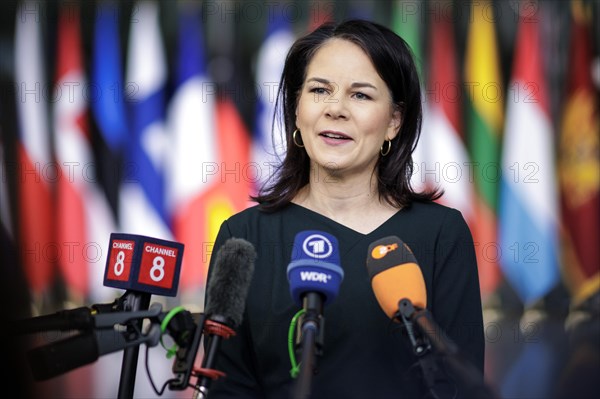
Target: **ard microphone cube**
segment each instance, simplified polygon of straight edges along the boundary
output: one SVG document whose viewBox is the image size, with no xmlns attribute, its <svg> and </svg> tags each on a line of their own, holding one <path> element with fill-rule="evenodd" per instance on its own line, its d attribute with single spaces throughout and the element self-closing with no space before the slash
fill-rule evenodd
<svg viewBox="0 0 600 399">
<path fill-rule="evenodd" d="M 104 278 L 104 286 L 165 296 L 176 296 L 178 287 L 180 271 L 184 248 L 183 244 L 166 240 L 138 235 L 117 233 L 112 233 L 110 237 L 109 250 Z"/>
<path fill-rule="evenodd" d="M 340 264 L 339 248 L 337 239 L 333 235 L 320 231 L 302 231 L 295 236 L 294 245 L 292 250 L 291 261 L 287 269 L 287 273 L 292 297 L 298 305 L 302 307 L 302 296 L 308 292 L 319 292 L 324 298 L 324 304 L 331 303 L 337 296 L 344 274 Z"/>
</svg>

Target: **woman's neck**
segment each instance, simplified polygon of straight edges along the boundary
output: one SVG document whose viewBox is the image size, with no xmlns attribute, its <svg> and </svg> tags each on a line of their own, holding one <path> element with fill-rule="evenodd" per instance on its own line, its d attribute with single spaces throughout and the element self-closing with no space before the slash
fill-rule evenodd
<svg viewBox="0 0 600 399">
<path fill-rule="evenodd" d="M 314 179 L 299 192 L 292 202 L 318 213 L 352 229 L 366 234 L 372 231 L 399 210 L 392 206 L 383 199 L 379 198 L 376 179 L 369 179 L 369 181 L 352 179 L 338 179 L 330 176 L 325 179 Z"/>
</svg>

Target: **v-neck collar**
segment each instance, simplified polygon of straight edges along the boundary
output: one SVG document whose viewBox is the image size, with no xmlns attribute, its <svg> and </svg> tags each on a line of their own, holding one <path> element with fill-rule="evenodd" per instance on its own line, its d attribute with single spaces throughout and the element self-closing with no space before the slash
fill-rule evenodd
<svg viewBox="0 0 600 399">
<path fill-rule="evenodd" d="M 288 206 L 297 211 L 302 212 L 315 218 L 321 219 L 326 224 L 332 225 L 337 230 L 345 231 L 353 235 L 359 236 L 362 238 L 367 238 L 376 235 L 389 224 L 394 222 L 403 212 L 407 208 L 403 208 L 397 211 L 381 224 L 371 231 L 367 233 L 363 233 L 349 227 L 315 211 L 295 203 L 290 203 Z"/>
</svg>

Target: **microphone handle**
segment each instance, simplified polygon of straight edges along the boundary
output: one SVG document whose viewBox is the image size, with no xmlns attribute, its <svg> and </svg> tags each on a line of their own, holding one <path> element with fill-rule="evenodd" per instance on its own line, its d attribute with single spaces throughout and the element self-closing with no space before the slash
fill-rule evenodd
<svg viewBox="0 0 600 399">
<path fill-rule="evenodd" d="M 207 351 L 203 359 L 202 364 L 202 369 L 212 369 L 214 367 L 222 338 L 219 334 L 211 334 L 209 337 L 209 341 Z M 198 381 L 196 386 L 196 390 L 194 398 L 203 398 L 207 397 L 210 384 L 212 379 L 206 375 L 202 375 L 198 377 Z"/>
<path fill-rule="evenodd" d="M 203 312 L 198 314 L 192 315 L 193 319 L 191 320 L 197 320 L 194 327 L 185 326 L 184 331 L 193 331 L 193 336 L 188 346 L 185 341 L 177 352 L 172 368 L 172 370 L 178 377 L 169 383 L 169 390 L 183 390 L 188 388 L 190 384 L 189 382 L 194 368 L 194 365 L 197 354 L 203 335 L 206 316 Z"/>
<path fill-rule="evenodd" d="M 312 384 L 312 379 L 316 366 L 317 337 L 321 334 L 320 327 L 321 316 L 323 312 L 323 299 L 320 293 L 314 292 L 307 292 L 303 298 L 303 306 L 306 311 L 303 316 L 303 320 L 301 328 L 301 348 L 300 369 L 294 390 L 293 399 L 304 399 L 310 396 Z"/>
<path fill-rule="evenodd" d="M 73 309 L 64 310 L 48 315 L 44 315 L 26 319 L 20 320 L 15 324 L 17 334 L 24 334 L 51 331 L 87 330 L 93 328 L 94 323 L 90 308 L 86 307 L 81 307 Z"/>
<path fill-rule="evenodd" d="M 122 364 L 118 394 L 118 399 L 129 399 L 133 397 L 139 352 L 139 347 L 138 345 L 125 348 L 123 355 Z M 131 291 L 126 293 L 127 297 L 126 310 L 131 311 L 147 310 L 149 308 L 151 295 L 152 294 L 139 292 Z M 133 327 L 141 331 L 142 327 L 142 320 L 133 321 Z"/>
<path fill-rule="evenodd" d="M 316 343 L 317 327 L 315 321 L 307 321 L 302 328 L 302 352 L 300 362 L 300 369 L 293 397 L 295 399 L 302 399 L 309 398 L 312 384 L 312 376 L 314 371 L 316 360 Z"/>
<path fill-rule="evenodd" d="M 424 309 L 420 310 L 416 310 L 412 318 L 413 322 L 417 325 L 419 329 L 429 340 L 437 352 L 445 356 L 453 356 L 458 355 L 459 351 L 458 346 L 446 336 L 445 332 L 441 328 L 433 319 L 429 311 Z"/>
<path fill-rule="evenodd" d="M 481 372 L 469 361 L 463 357 L 456 343 L 446 336 L 445 332 L 441 328 L 435 321 L 427 309 L 419 309 L 415 308 L 410 300 L 405 298 L 399 302 L 399 310 L 400 314 L 415 324 L 420 332 L 430 341 L 437 354 L 443 357 L 450 368 L 469 392 L 467 392 L 475 397 L 484 397 L 492 399 L 498 398 L 497 394 L 484 382 L 484 378 Z"/>
<path fill-rule="evenodd" d="M 87 333 L 76 335 L 48 345 L 32 349 L 28 353 L 28 358 L 31 370 L 33 375 L 36 380 L 40 381 L 52 378 L 74 369 L 91 363 L 97 360 L 99 356 L 98 344 L 95 336 L 91 331 Z"/>
</svg>

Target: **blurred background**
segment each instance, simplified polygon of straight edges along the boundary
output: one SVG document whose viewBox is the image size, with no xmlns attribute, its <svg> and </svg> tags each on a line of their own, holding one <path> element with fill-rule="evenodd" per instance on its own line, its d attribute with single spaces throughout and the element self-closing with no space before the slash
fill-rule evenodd
<svg viewBox="0 0 600 399">
<path fill-rule="evenodd" d="M 441 186 L 447 192 L 439 201 L 460 210 L 471 227 L 476 247 L 486 328 L 486 380 L 502 398 L 538 398 L 589 397 L 600 390 L 600 249 L 600 144 L 600 2 L 587 0 L 407 1 L 258 1 L 225 0 L 189 1 L 4 1 L 0 5 L 0 129 L 1 301 L 7 327 L 16 318 L 31 317 L 114 300 L 124 292 L 102 285 L 111 232 L 141 234 L 186 244 L 177 297 L 152 297 L 169 309 L 179 304 L 198 312 L 203 308 L 206 269 L 217 230 L 226 217 L 252 204 L 247 199 L 272 172 L 283 147 L 277 133 L 272 140 L 272 118 L 282 64 L 292 41 L 324 22 L 363 17 L 389 26 L 411 45 L 422 78 L 424 121 L 421 139 L 414 155 L 413 185 L 418 188 Z M 16 386 L 23 397 L 74 398 L 116 398 L 122 356 L 119 352 L 46 382 L 32 382 L 19 340 L 3 326 L 8 366 L 4 386 Z M 159 387 L 170 375 L 171 360 L 165 359 L 165 350 L 159 346 L 150 350 L 152 378 Z M 155 397 L 142 362 L 146 354 L 141 352 L 134 397 Z M 62 337 L 56 332 L 35 338 L 50 343 Z M 164 393 L 165 397 L 189 397 L 189 391 Z"/>
</svg>

